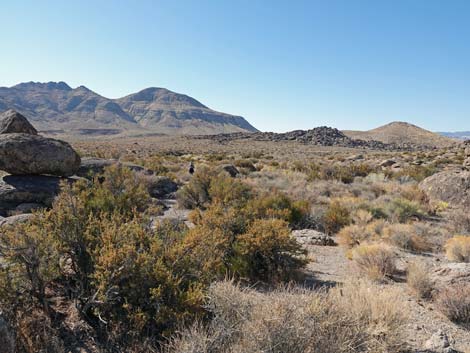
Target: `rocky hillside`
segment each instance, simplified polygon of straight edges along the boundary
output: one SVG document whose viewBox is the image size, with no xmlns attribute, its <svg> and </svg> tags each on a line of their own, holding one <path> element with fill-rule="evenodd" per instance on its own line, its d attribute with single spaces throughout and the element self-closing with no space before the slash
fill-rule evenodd
<svg viewBox="0 0 470 353">
<path fill-rule="evenodd" d="M 28 81 L 9 88 L 0 86 L 0 112 L 9 109 L 13 109 L 25 115 L 38 130 L 54 133 L 89 134 L 118 134 L 123 132 L 140 134 L 153 133 L 180 134 L 210 134 L 246 131 L 258 131 L 247 122 L 244 118 L 214 111 L 188 96 L 172 92 L 162 88 L 149 88 L 119 99 L 108 99 L 83 86 L 74 89 L 63 82 L 36 83 Z"/>
<path fill-rule="evenodd" d="M 404 122 L 393 122 L 386 125 L 367 131 L 343 131 L 348 137 L 355 139 L 379 141 L 388 144 L 394 144 L 412 147 L 443 147 L 455 144 L 455 140 L 451 139 L 421 128 L 412 124 Z"/>
<path fill-rule="evenodd" d="M 339 130 L 334 128 L 324 126 L 308 130 L 299 130 L 283 133 L 264 132 L 248 133 L 242 133 L 222 134 L 206 136 L 198 136 L 198 138 L 207 139 L 207 138 L 218 141 L 222 143 L 227 141 L 244 139 L 260 141 L 295 141 L 306 144 L 325 146 L 333 146 L 355 148 L 368 148 L 382 150 L 394 150 L 405 149 L 408 147 L 397 144 L 389 143 L 384 143 L 380 141 L 354 139 L 349 137 Z"/>
</svg>

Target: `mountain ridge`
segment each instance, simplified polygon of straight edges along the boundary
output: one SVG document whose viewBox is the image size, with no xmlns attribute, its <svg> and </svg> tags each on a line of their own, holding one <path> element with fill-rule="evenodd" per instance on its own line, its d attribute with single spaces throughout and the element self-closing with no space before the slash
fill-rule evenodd
<svg viewBox="0 0 470 353">
<path fill-rule="evenodd" d="M 46 131 L 65 131 L 69 132 L 86 131 L 116 131 L 125 132 L 179 134 L 208 134 L 234 132 L 254 132 L 258 130 L 242 117 L 214 111 L 194 98 L 159 87 L 150 87 L 117 99 L 110 99 L 95 92 L 83 85 L 73 88 L 63 81 L 55 82 L 35 82 L 31 81 L 18 84 L 11 87 L 0 87 L 0 110 L 14 109 L 27 117 L 38 130 Z"/>
</svg>

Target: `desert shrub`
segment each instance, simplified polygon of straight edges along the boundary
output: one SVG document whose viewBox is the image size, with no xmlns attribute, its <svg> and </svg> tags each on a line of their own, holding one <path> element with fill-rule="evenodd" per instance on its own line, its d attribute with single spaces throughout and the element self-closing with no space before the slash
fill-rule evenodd
<svg viewBox="0 0 470 353">
<path fill-rule="evenodd" d="M 211 286 L 208 295 L 208 307 L 214 318 L 208 326 L 197 324 L 175 336 L 166 348 L 166 353 L 234 353 L 257 352 L 288 353 L 330 353 L 337 352 L 352 353 L 368 351 L 381 353 L 401 351 L 405 347 L 402 326 L 408 321 L 405 312 L 406 308 L 402 303 L 398 292 L 361 283 L 349 284 L 329 292 L 318 292 L 292 288 L 263 293 L 241 288 L 229 282 L 221 282 Z"/>
<path fill-rule="evenodd" d="M 209 189 L 208 193 L 211 201 L 220 203 L 226 206 L 231 205 L 237 207 L 243 207 L 246 203 L 252 196 L 252 191 L 250 187 L 242 182 L 236 179 L 232 178 L 224 173 L 222 173 L 215 177 L 211 180 Z"/>
<path fill-rule="evenodd" d="M 339 244 L 348 248 L 352 248 L 365 242 L 369 242 L 379 240 L 383 235 L 384 228 L 386 227 L 386 223 L 382 220 L 375 220 L 370 223 L 361 225 L 355 224 L 347 226 L 343 228 L 338 232 L 337 239 Z"/>
<path fill-rule="evenodd" d="M 245 160 L 238 160 L 234 161 L 234 165 L 237 167 L 241 168 L 249 172 L 253 172 L 257 170 L 257 169 L 251 160 L 247 159 L 243 159 Z"/>
<path fill-rule="evenodd" d="M 443 314 L 453 322 L 466 325 L 470 325 L 470 284 L 466 283 L 458 283 L 447 287 L 439 292 L 436 299 L 436 305 Z"/>
<path fill-rule="evenodd" d="M 289 278 L 305 265 L 304 252 L 295 239 L 291 237 L 287 222 L 280 219 L 264 219 L 252 214 L 248 216 L 236 208 L 225 208 L 219 204 L 214 204 L 206 210 L 204 214 L 196 218 L 196 227 L 190 230 L 184 241 L 184 251 L 191 254 L 189 261 L 194 272 L 207 283 L 217 279 L 221 279 L 228 275 L 253 281 L 273 282 Z"/>
<path fill-rule="evenodd" d="M 345 207 L 338 201 L 334 201 L 330 203 L 323 217 L 323 223 L 325 231 L 329 234 L 336 234 L 339 230 L 345 226 L 349 225 L 351 223 L 351 219 L 349 210 Z"/>
<path fill-rule="evenodd" d="M 384 228 L 383 235 L 385 240 L 393 245 L 405 250 L 419 253 L 420 252 L 424 252 L 432 250 L 432 247 L 427 239 L 421 235 L 417 233 L 417 230 L 415 226 L 411 224 L 391 224 Z"/>
<path fill-rule="evenodd" d="M 447 241 L 445 245 L 446 255 L 449 260 L 457 262 L 470 262 L 470 236 L 455 236 Z"/>
<path fill-rule="evenodd" d="M 149 204 L 150 199 L 145 182 L 138 175 L 127 168 L 117 165 L 107 167 L 102 175 L 96 177 L 93 183 L 82 181 L 76 182 L 73 189 L 84 204 L 85 211 L 89 213 L 97 213 L 101 212 L 108 213 L 118 212 L 123 215 L 128 216 L 132 215 L 134 211 L 144 211 Z"/>
<path fill-rule="evenodd" d="M 211 182 L 214 172 L 207 167 L 203 166 L 198 168 L 190 180 L 188 184 L 178 190 L 177 195 L 177 200 L 180 207 L 188 209 L 201 208 L 205 207 L 210 201 L 210 197 L 209 192 Z"/>
<path fill-rule="evenodd" d="M 427 268 L 424 263 L 420 262 L 413 262 L 408 265 L 407 270 L 407 284 L 408 286 L 418 298 L 430 298 L 433 288 L 433 283 L 431 279 Z"/>
<path fill-rule="evenodd" d="M 364 273 L 369 279 L 376 281 L 382 281 L 394 275 L 396 271 L 395 261 L 396 257 L 393 251 L 388 246 L 381 244 L 365 244 L 357 247 L 352 250 L 352 258 L 360 272 Z"/>
<path fill-rule="evenodd" d="M 402 177 L 409 177 L 419 182 L 432 175 L 438 172 L 438 169 L 433 166 L 427 166 L 414 165 L 406 167 L 405 167 L 393 175 L 397 179 L 398 179 Z"/>
<path fill-rule="evenodd" d="M 240 258 L 237 265 L 241 267 L 238 271 L 247 276 L 251 281 L 255 281 L 259 280 L 267 282 L 286 280 L 292 278 L 296 271 L 303 267 L 306 263 L 305 256 L 306 252 L 296 240 L 290 235 L 290 231 L 286 222 L 278 219 L 261 219 L 253 222 L 245 233 L 238 237 L 236 245 L 236 250 Z"/>
<path fill-rule="evenodd" d="M 244 211 L 247 217 L 264 218 L 273 218 L 282 219 L 289 223 L 294 228 L 298 225 L 303 223 L 309 215 L 309 203 L 306 201 L 294 201 L 285 194 L 278 192 L 272 192 L 269 194 L 265 194 L 259 195 L 248 202 Z"/>
<path fill-rule="evenodd" d="M 397 222 L 401 223 L 405 223 L 410 220 L 421 219 L 423 218 L 425 214 L 418 203 L 401 198 L 396 198 L 390 203 L 386 206 L 385 211 L 390 219 Z"/>
</svg>

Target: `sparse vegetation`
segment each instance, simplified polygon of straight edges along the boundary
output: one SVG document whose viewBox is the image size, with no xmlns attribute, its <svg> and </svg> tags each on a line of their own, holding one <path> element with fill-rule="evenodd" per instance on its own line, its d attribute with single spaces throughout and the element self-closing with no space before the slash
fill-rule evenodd
<svg viewBox="0 0 470 353">
<path fill-rule="evenodd" d="M 445 245 L 446 254 L 449 260 L 457 262 L 470 262 L 470 236 L 455 236 L 447 241 Z"/>
</svg>

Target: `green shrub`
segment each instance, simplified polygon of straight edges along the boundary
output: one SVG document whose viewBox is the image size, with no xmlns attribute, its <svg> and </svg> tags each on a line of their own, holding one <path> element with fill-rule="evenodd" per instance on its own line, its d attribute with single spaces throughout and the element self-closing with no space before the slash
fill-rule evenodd
<svg viewBox="0 0 470 353">
<path fill-rule="evenodd" d="M 325 230 L 327 234 L 335 234 L 344 227 L 351 223 L 351 219 L 349 210 L 345 207 L 338 201 L 334 201 L 330 203 L 330 204 L 324 215 L 322 220 Z"/>
</svg>

